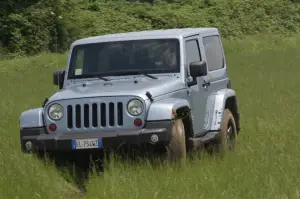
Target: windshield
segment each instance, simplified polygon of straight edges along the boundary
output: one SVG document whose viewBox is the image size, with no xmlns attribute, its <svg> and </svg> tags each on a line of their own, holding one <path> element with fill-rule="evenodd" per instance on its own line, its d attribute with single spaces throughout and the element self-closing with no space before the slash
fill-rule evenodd
<svg viewBox="0 0 300 199">
<path fill-rule="evenodd" d="M 140 40 L 120 41 L 97 43 L 78 45 L 73 48 L 70 62 L 68 78 L 97 77 L 120 75 L 127 74 L 123 72 L 137 72 L 147 74 L 151 73 L 155 74 L 164 73 L 176 73 L 180 71 L 180 62 L 179 39 L 150 39 L 148 40 Z"/>
</svg>

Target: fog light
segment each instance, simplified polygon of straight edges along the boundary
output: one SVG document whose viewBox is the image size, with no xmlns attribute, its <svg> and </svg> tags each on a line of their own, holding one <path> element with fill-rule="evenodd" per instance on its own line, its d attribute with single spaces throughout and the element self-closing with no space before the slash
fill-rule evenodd
<svg viewBox="0 0 300 199">
<path fill-rule="evenodd" d="M 53 123 L 49 125 L 49 129 L 52 133 L 53 132 L 57 129 L 57 126 Z"/>
<path fill-rule="evenodd" d="M 27 141 L 26 143 L 25 141 L 25 148 L 27 152 L 33 151 L 32 150 L 32 142 L 31 141 Z"/>
<path fill-rule="evenodd" d="M 153 134 L 152 134 L 150 139 L 152 143 L 157 143 L 159 139 L 158 136 L 159 135 Z"/>
</svg>

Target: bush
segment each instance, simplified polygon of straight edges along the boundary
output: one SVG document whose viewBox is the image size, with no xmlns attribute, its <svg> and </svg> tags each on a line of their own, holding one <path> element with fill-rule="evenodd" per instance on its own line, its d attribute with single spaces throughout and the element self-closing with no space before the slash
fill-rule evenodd
<svg viewBox="0 0 300 199">
<path fill-rule="evenodd" d="M 241 37 L 245 35 L 252 35 L 274 33 L 282 34 L 299 32 L 300 22 L 300 8 L 299 1 L 294 0 L 275 0 L 271 1 L 259 0 L 188 0 L 184 1 L 174 0 L 146 0 L 142 1 L 134 0 L 105 0 L 107 1 L 93 0 L 86 1 L 80 0 L 28 0 L 24 2 L 17 0 L 12 0 L 7 2 L 5 9 L 0 10 L 0 40 L 2 44 L 1 51 L 9 54 L 30 55 L 46 51 L 57 52 L 64 52 L 74 40 L 84 37 L 99 35 L 110 33 L 155 29 L 179 28 L 192 27 L 217 27 L 224 38 L 232 38 Z"/>
</svg>

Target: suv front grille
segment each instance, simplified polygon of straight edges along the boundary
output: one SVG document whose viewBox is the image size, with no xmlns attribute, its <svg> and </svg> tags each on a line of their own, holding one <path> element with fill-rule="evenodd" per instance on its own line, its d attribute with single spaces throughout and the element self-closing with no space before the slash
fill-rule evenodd
<svg viewBox="0 0 300 199">
<path fill-rule="evenodd" d="M 112 102 L 108 103 L 99 103 L 87 104 L 79 105 L 81 104 L 71 105 L 67 105 L 67 126 L 69 129 L 76 128 L 104 127 L 111 126 L 109 127 L 119 126 L 123 126 L 123 103 L 121 102 L 115 103 Z"/>
</svg>

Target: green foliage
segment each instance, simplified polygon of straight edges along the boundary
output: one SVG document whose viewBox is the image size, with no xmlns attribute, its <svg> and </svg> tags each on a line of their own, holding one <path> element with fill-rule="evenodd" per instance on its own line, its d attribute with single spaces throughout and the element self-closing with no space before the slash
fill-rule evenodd
<svg viewBox="0 0 300 199">
<path fill-rule="evenodd" d="M 223 37 L 230 38 L 241 37 L 247 35 L 251 35 L 275 33 L 282 34 L 298 32 L 300 25 L 300 6 L 299 1 L 287 0 L 275 0 L 271 1 L 259 0 L 175 0 L 107 0 L 103 1 L 97 0 L 29 0 L 25 1 L 15 0 L 11 0 L 1 4 L 0 15 L 0 46 L 1 54 L 29 54 L 31 55 L 46 51 L 57 52 L 64 52 L 74 40 L 84 37 L 99 35 L 110 33 L 155 29 L 159 29 L 193 27 L 202 27 L 213 26 L 219 28 Z"/>
</svg>

